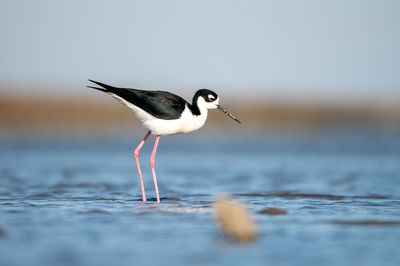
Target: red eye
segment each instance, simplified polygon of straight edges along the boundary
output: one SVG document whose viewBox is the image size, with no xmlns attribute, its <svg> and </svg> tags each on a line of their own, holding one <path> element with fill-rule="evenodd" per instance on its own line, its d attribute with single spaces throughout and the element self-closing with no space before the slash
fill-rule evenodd
<svg viewBox="0 0 400 266">
<path fill-rule="evenodd" d="M 211 102 L 215 100 L 215 98 L 211 97 L 210 97 L 207 99 Z"/>
</svg>

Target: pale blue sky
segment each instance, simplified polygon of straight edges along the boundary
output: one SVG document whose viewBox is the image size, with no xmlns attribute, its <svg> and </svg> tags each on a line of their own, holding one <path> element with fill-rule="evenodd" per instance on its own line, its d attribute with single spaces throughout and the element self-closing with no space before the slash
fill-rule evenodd
<svg viewBox="0 0 400 266">
<path fill-rule="evenodd" d="M 190 93 L 196 89 L 206 87 L 237 95 L 242 93 L 272 95 L 311 97 L 330 97 L 340 95 L 362 97 L 400 97 L 400 1 L 333 0 L 295 1 L 91 1 L 32 1 L 28 0 L 12 1 L 0 0 L 0 83 L 1 89 L 23 87 L 27 90 L 40 90 L 40 86 L 27 86 L 28 84 L 49 85 L 55 93 L 80 93 L 88 77 L 117 85 L 155 89 L 159 88 Z"/>
</svg>

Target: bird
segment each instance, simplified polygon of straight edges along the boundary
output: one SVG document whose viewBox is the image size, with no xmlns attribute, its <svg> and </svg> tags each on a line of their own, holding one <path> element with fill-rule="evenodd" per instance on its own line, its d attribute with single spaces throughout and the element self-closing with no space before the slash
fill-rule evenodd
<svg viewBox="0 0 400 266">
<path fill-rule="evenodd" d="M 219 98 L 216 93 L 208 89 L 200 89 L 195 93 L 191 104 L 179 96 L 167 91 L 157 90 L 145 90 L 130 88 L 123 88 L 111 86 L 100 82 L 89 79 L 90 81 L 98 86 L 86 86 L 89 88 L 95 89 L 106 93 L 114 98 L 129 109 L 141 122 L 148 131 L 134 151 L 134 156 L 139 176 L 143 204 L 147 201 L 139 159 L 139 151 L 152 133 L 156 136 L 150 160 L 150 164 L 156 195 L 156 205 L 160 203 L 160 199 L 159 194 L 155 169 L 155 156 L 159 141 L 161 135 L 167 135 L 188 133 L 199 129 L 205 124 L 208 113 L 208 109 L 217 109 L 221 111 L 237 122 L 241 123 L 236 117 L 231 114 L 219 104 Z"/>
</svg>

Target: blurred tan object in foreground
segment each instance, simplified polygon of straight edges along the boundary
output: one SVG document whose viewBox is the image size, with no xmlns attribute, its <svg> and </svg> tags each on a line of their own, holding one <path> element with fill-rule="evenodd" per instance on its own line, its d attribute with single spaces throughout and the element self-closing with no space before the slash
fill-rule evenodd
<svg viewBox="0 0 400 266">
<path fill-rule="evenodd" d="M 216 201 L 215 214 L 216 218 L 219 225 L 224 234 L 230 239 L 236 242 L 249 242 L 255 240 L 256 236 L 256 227 L 255 223 L 252 219 L 248 210 L 244 206 L 234 202 L 230 197 L 224 197 Z"/>
</svg>

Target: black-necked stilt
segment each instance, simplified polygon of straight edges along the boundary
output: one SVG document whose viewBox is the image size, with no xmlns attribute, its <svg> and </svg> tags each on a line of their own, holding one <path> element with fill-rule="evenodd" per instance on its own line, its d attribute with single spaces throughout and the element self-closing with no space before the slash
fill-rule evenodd
<svg viewBox="0 0 400 266">
<path fill-rule="evenodd" d="M 142 195 L 142 201 L 146 202 L 144 186 L 138 157 L 139 151 L 148 138 L 151 133 L 156 135 L 154 146 L 150 160 L 150 164 L 158 203 L 160 202 L 156 176 L 154 166 L 154 161 L 160 135 L 168 135 L 182 133 L 187 133 L 201 128 L 204 124 L 207 118 L 208 109 L 219 109 L 233 119 L 240 123 L 240 121 L 219 105 L 219 99 L 216 93 L 207 89 L 202 89 L 197 91 L 193 98 L 192 105 L 182 98 L 169 92 L 163 91 L 150 91 L 126 88 L 119 88 L 88 79 L 103 88 L 91 86 L 87 87 L 99 90 L 109 94 L 131 110 L 142 123 L 144 127 L 149 130 L 134 152 L 135 159 L 138 170 L 140 180 Z"/>
</svg>

